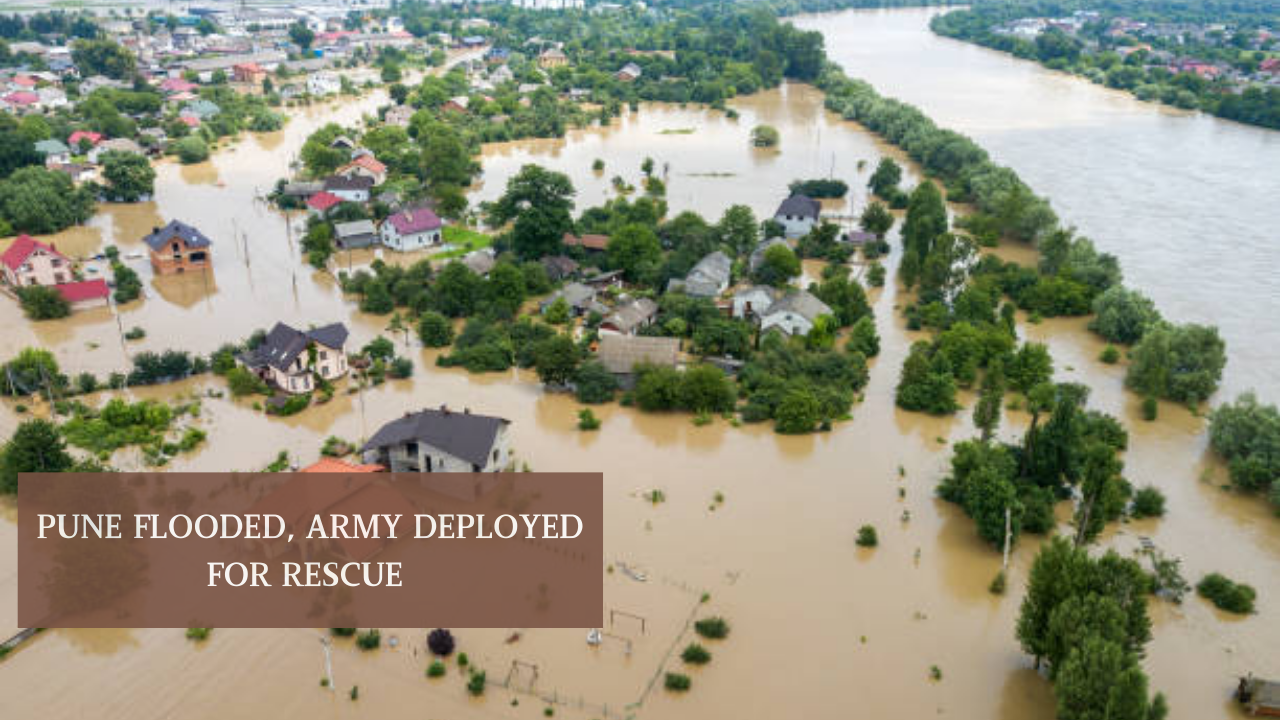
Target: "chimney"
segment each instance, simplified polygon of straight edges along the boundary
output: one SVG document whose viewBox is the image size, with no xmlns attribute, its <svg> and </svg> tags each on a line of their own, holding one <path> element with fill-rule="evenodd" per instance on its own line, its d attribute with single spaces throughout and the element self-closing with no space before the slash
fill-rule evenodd
<svg viewBox="0 0 1280 720">
<path fill-rule="evenodd" d="M 469 407 L 465 407 L 464 410 L 464 414 L 469 415 L 471 414 L 470 408 Z"/>
</svg>

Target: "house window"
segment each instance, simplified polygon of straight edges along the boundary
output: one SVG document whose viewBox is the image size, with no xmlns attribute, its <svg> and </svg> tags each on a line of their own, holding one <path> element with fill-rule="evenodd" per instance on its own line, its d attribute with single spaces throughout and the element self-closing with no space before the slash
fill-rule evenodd
<svg viewBox="0 0 1280 720">
<path fill-rule="evenodd" d="M 327 359 L 328 357 L 327 351 L 320 351 L 319 354 L 319 359 L 323 361 Z"/>
<path fill-rule="evenodd" d="M 409 442 L 405 444 L 405 452 L 410 455 L 416 457 L 418 454 L 418 443 L 414 442 Z"/>
</svg>

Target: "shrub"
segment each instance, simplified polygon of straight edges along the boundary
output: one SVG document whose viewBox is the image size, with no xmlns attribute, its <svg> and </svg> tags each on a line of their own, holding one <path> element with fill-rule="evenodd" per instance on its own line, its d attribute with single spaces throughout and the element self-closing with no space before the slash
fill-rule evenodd
<svg viewBox="0 0 1280 720">
<path fill-rule="evenodd" d="M 446 657 L 453 653 L 456 646 L 456 641 L 449 629 L 438 628 L 431 631 L 428 635 L 427 641 L 428 649 L 434 654 L 441 657 Z M 460 664 L 465 665 L 460 656 L 459 660 Z"/>
<path fill-rule="evenodd" d="M 1109 364 L 1114 364 L 1118 362 L 1120 358 L 1120 351 L 1113 345 L 1108 344 L 1103 350 L 1098 358 L 1104 363 Z"/>
<path fill-rule="evenodd" d="M 266 384 L 260 377 L 243 367 L 237 366 L 226 372 L 229 390 L 234 398 L 255 394 L 265 394 L 269 391 Z"/>
<path fill-rule="evenodd" d="M 380 647 L 381 641 L 380 633 L 378 629 L 371 629 L 357 635 L 356 642 L 359 648 L 366 651 L 376 649 Z"/>
<path fill-rule="evenodd" d="M 191 640 L 200 641 L 206 640 L 210 635 L 212 628 L 188 628 L 186 631 L 186 638 Z"/>
<path fill-rule="evenodd" d="M 877 532 L 874 526 L 868 524 L 860 527 L 857 534 L 856 544 L 861 547 L 876 547 L 878 544 L 878 537 Z"/>
<path fill-rule="evenodd" d="M 591 404 L 610 402 L 614 399 L 619 384 L 615 376 L 599 361 L 591 360 L 580 365 L 574 374 L 573 381 L 575 389 L 575 396 L 579 402 Z"/>
<path fill-rule="evenodd" d="M 590 408 L 582 408 L 578 414 L 578 429 L 585 431 L 593 431 L 599 429 L 601 422 L 594 414 Z"/>
<path fill-rule="evenodd" d="M 677 692 L 683 692 L 688 690 L 691 686 L 691 679 L 686 675 L 679 673 L 669 673 L 665 673 L 664 682 L 664 687 L 669 690 Z"/>
<path fill-rule="evenodd" d="M 724 639 L 728 634 L 730 629 L 726 620 L 718 616 L 698 620 L 694 624 L 695 632 L 702 637 L 710 639 Z"/>
<path fill-rule="evenodd" d="M 474 696 L 479 696 L 484 693 L 486 685 L 486 672 L 482 670 L 472 673 L 468 681 L 467 688 L 469 693 Z"/>
<path fill-rule="evenodd" d="M 1144 420 L 1149 421 L 1153 421 L 1157 419 L 1159 408 L 1158 399 L 1153 396 L 1148 396 L 1143 399 L 1141 409 Z"/>
<path fill-rule="evenodd" d="M 355 635 L 357 631 L 357 628 L 330 628 L 330 633 L 337 637 L 351 637 Z"/>
<path fill-rule="evenodd" d="M 393 379 L 404 379 L 412 376 L 414 367 L 412 361 L 406 357 L 396 357 L 391 363 L 387 371 L 387 375 Z"/>
<path fill-rule="evenodd" d="M 426 671 L 426 676 L 432 678 L 442 677 L 445 674 L 446 670 L 444 663 L 439 660 L 433 660 L 428 667 Z"/>
<path fill-rule="evenodd" d="M 125 339 L 130 340 L 136 340 L 144 338 L 146 335 L 145 329 L 135 326 L 124 334 Z"/>
<path fill-rule="evenodd" d="M 871 264 L 867 273 L 867 282 L 870 287 L 883 287 L 885 283 L 887 269 L 881 264 L 877 262 Z"/>
<path fill-rule="evenodd" d="M 182 164 L 192 164 L 201 162 L 209 158 L 209 148 L 201 137 L 194 135 L 190 135 L 179 140 L 172 146 Z"/>
<path fill-rule="evenodd" d="M 57 289 L 45 286 L 35 285 L 17 289 L 17 293 L 23 310 L 27 317 L 32 320 L 43 320 L 63 318 L 69 316 L 72 308 L 66 299 Z"/>
<path fill-rule="evenodd" d="M 684 662 L 691 664 L 702 665 L 708 663 L 711 659 L 711 653 L 704 647 L 697 643 L 690 643 L 682 652 L 681 657 Z"/>
<path fill-rule="evenodd" d="M 771 126 L 765 125 L 757 125 L 751 132 L 751 142 L 756 147 L 774 147 L 780 142 L 780 135 L 777 129 Z"/>
<path fill-rule="evenodd" d="M 989 591 L 995 595 L 1002 595 L 1005 593 L 1006 589 L 1007 580 L 1005 572 L 1001 569 L 993 579 L 989 586 Z"/>
<path fill-rule="evenodd" d="M 1241 614 L 1248 614 L 1253 612 L 1256 592 L 1251 586 L 1241 583 L 1237 583 L 1218 573 L 1211 573 L 1203 578 L 1196 586 L 1197 593 L 1213 602 L 1215 606 L 1226 611 Z"/>
<path fill-rule="evenodd" d="M 1159 489 L 1153 486 L 1146 486 L 1137 490 L 1133 496 L 1131 513 L 1135 518 L 1162 517 L 1165 512 L 1165 497 Z"/>
<path fill-rule="evenodd" d="M 453 342 L 454 336 L 453 328 L 448 319 L 438 312 L 429 311 L 424 313 L 419 322 L 418 329 L 419 336 L 424 345 L 428 347 L 444 347 L 449 345 Z"/>
<path fill-rule="evenodd" d="M 311 402 L 311 398 L 310 394 L 290 395 L 284 402 L 277 405 L 270 405 L 268 408 L 268 413 L 280 416 L 290 416 L 298 413 L 307 408 Z"/>
</svg>

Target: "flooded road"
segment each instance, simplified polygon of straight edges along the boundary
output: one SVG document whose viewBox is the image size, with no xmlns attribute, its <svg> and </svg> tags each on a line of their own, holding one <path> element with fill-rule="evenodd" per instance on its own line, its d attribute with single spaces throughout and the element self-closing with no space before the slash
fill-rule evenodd
<svg viewBox="0 0 1280 720">
<path fill-rule="evenodd" d="M 456 666 L 441 680 L 425 679 L 424 630 L 383 629 L 402 643 L 366 654 L 339 640 L 333 654 L 336 693 L 320 688 L 325 655 L 316 631 L 216 629 L 204 645 L 186 641 L 180 629 L 50 631 L 0 663 L 0 685 L 23 693 L 0 693 L 0 713 L 7 717 L 220 718 L 271 713 L 280 717 L 537 717 L 550 698 L 559 717 L 739 718 L 947 717 L 1042 720 L 1053 717 L 1052 691 L 1015 644 L 1013 626 L 1037 539 L 1029 537 L 1013 552 L 1007 596 L 987 592 L 1001 557 L 977 538 L 971 521 L 932 494 L 952 444 L 973 434 L 968 411 L 941 420 L 895 410 L 892 397 L 899 369 L 913 339 L 895 312 L 897 288 L 871 291 L 883 344 L 863 400 L 830 434 L 777 436 L 767 426 L 693 425 L 688 415 L 641 414 L 614 405 L 595 410 L 604 426 L 592 434 L 576 430 L 576 401 L 542 391 L 529 372 L 473 375 L 434 367 L 435 351 L 415 349 L 416 375 L 354 396 L 340 389 L 331 402 L 286 419 L 270 418 L 230 399 L 205 399 L 200 423 L 210 434 L 202 448 L 174 460 L 172 470 L 259 470 L 285 449 L 296 464 L 312 463 L 325 436 L 359 439 L 407 410 L 447 403 L 511 419 L 515 455 L 534 469 L 605 471 L 606 560 L 643 569 L 648 582 L 606 573 L 605 628 L 632 643 L 630 656 L 616 642 L 588 648 L 584 629 L 524 630 L 516 643 L 504 641 L 517 629 L 455 630 L 462 650 L 497 683 L 482 700 L 468 697 Z M 1121 387 L 1122 368 L 1097 363 L 1098 344 L 1079 321 L 1050 321 L 1024 330 L 1052 345 L 1060 376 L 1093 386 L 1093 405 L 1124 419 L 1132 435 L 1126 470 L 1132 483 L 1159 485 L 1169 498 L 1169 517 L 1112 528 L 1102 542 L 1129 554 L 1143 534 L 1182 562 L 1188 579 L 1218 569 L 1259 589 L 1259 614 L 1234 621 L 1193 596 L 1180 608 L 1153 602 L 1154 636 L 1146 662 L 1154 686 L 1169 694 L 1175 720 L 1236 718 L 1228 697 L 1238 672 L 1280 675 L 1280 526 L 1263 503 L 1220 491 L 1226 474 L 1206 457 L 1203 421 L 1167 406 L 1156 424 L 1138 421 L 1136 403 Z M 144 347 L 207 350 L 280 318 L 300 322 L 348 321 L 358 346 L 383 329 L 387 318 L 364 316 L 339 294 L 331 277 L 305 268 L 280 219 L 251 199 L 281 174 L 309 131 L 334 116 L 353 121 L 379 101 L 371 98 L 298 116 L 279 134 L 247 139 L 202 167 L 162 166 L 155 205 L 111 209 L 59 242 L 136 248 L 150 226 L 177 216 L 214 236 L 217 292 L 188 288 L 165 295 L 144 275 L 152 296 L 125 311 L 123 323 L 148 329 Z M 671 213 L 693 208 L 711 220 L 735 202 L 769 215 L 792 179 L 834 173 L 850 181 L 853 208 L 863 207 L 865 178 L 884 149 L 872 135 L 821 110 L 821 95 L 800 85 L 733 101 L 739 120 L 691 108 L 645 106 L 610 128 L 572 132 L 566 140 L 511 143 L 485 149 L 485 179 L 471 200 L 496 198 L 509 175 L 529 161 L 569 172 L 579 190 L 578 210 L 601 201 L 615 174 L 636 185 L 646 155 L 666 170 Z M 106 313 L 42 326 L 4 315 L 0 357 L 33 343 L 55 349 L 65 369 L 107 371 L 124 365 L 113 318 Z M 733 627 L 728 640 L 709 644 L 714 661 L 692 671 L 693 689 L 679 697 L 661 690 L 662 670 L 688 671 L 668 653 L 691 639 L 682 629 L 691 612 L 725 615 Z M 0 592 L 13 574 L 12 518 L 0 509 Z M 165 399 L 222 385 L 206 378 L 130 392 Z M 751 127 L 763 121 L 780 129 L 778 151 L 762 155 L 746 141 Z M 858 526 L 876 525 L 881 546 L 867 551 L 853 545 Z M 1016 413 L 1004 420 L 1000 437 L 1019 438 L 1027 418 Z M 250 235 L 249 264 L 228 239 L 238 227 Z M 514 660 L 538 665 L 538 680 L 509 673 Z M 624 618 L 610 625 L 609 609 L 647 618 L 644 632 Z M 9 403 L 0 408 L 0 427 L 6 434 L 18 420 Z M 639 495 L 656 487 L 667 500 L 654 506 Z M 589 169 L 596 156 L 607 162 L 599 178 Z M 137 459 L 123 453 L 114 463 L 128 469 Z"/>
<path fill-rule="evenodd" d="M 828 55 L 852 76 L 867 80 L 882 94 L 915 104 L 940 125 L 970 135 L 1000 163 L 1012 167 L 1038 193 L 1048 197 L 1061 218 L 1120 259 L 1128 284 L 1151 296 L 1169 320 L 1218 324 L 1230 351 L 1220 400 L 1251 388 L 1272 402 L 1280 401 L 1280 379 L 1271 371 L 1273 351 L 1280 343 L 1280 133 L 1150 103 L 1008 55 L 932 34 L 927 23 L 938 9 L 875 10 L 793 18 L 794 25 L 823 32 Z"/>
</svg>

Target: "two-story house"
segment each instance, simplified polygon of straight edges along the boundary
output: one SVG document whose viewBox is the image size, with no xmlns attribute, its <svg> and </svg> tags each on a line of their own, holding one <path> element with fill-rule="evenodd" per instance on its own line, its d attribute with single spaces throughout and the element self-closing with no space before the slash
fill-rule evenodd
<svg viewBox="0 0 1280 720">
<path fill-rule="evenodd" d="M 808 234 L 818 222 L 821 210 L 821 204 L 816 200 L 800 194 L 795 194 L 784 200 L 779 206 L 773 217 L 784 229 L 787 238 L 796 238 Z"/>
<path fill-rule="evenodd" d="M 328 382 L 347 374 L 348 366 L 344 347 L 350 331 L 341 323 L 335 323 L 303 332 L 284 324 L 277 322 L 262 344 L 239 357 L 242 363 L 269 384 L 291 394 L 300 394 L 312 391 L 316 384 L 316 376 Z"/>
<path fill-rule="evenodd" d="M 423 207 L 404 209 L 388 217 L 381 225 L 380 232 L 383 244 L 389 248 L 401 251 L 417 250 L 433 245 L 441 244 L 443 236 L 443 224 L 440 218 L 430 209 Z"/>
<path fill-rule="evenodd" d="M 182 273 L 193 270 L 201 270 L 211 267 L 210 239 L 194 227 L 177 220 L 173 220 L 163 227 L 157 228 L 142 239 L 149 248 L 151 265 L 157 274 L 162 275 Z"/>
<path fill-rule="evenodd" d="M 4 281 L 13 288 L 36 285 L 51 286 L 71 282 L 75 279 L 71 261 L 59 252 L 54 245 L 43 243 L 25 234 L 17 237 L 0 258 Z"/>
<path fill-rule="evenodd" d="M 474 414 L 468 409 L 458 412 L 443 405 L 438 409 L 425 409 L 390 422 L 378 430 L 361 450 L 364 462 L 379 464 L 393 472 L 499 472 L 507 468 L 511 460 L 509 433 L 510 420 L 498 417 Z"/>
</svg>

